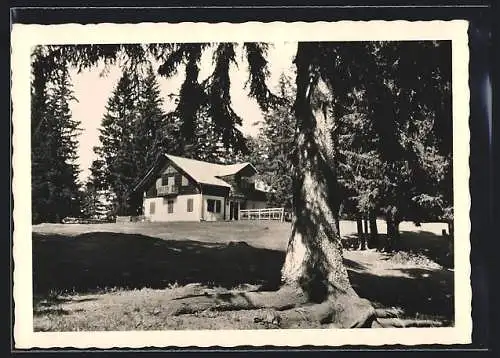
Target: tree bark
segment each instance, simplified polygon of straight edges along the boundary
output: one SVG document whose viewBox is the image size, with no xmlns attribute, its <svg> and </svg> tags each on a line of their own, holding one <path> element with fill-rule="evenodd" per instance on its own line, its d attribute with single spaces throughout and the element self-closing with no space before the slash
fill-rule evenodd
<svg viewBox="0 0 500 358">
<path fill-rule="evenodd" d="M 357 232 L 358 236 L 361 236 L 363 233 L 363 222 L 361 216 L 357 216 L 356 219 L 357 228 Z"/>
<path fill-rule="evenodd" d="M 340 215 L 337 214 L 335 223 L 336 225 L 337 232 L 340 237 Z"/>
<path fill-rule="evenodd" d="M 227 294 L 211 296 L 201 295 L 177 301 L 168 308 L 175 314 L 189 313 L 210 308 L 222 310 L 265 308 L 273 308 L 275 314 L 280 317 L 281 327 L 295 327 L 302 321 L 313 320 L 321 325 L 330 324 L 338 328 L 369 327 L 376 325 L 378 314 L 369 301 L 358 296 L 350 284 L 348 274 L 343 262 L 341 241 L 338 228 L 339 197 L 331 132 L 333 123 L 329 117 L 332 103 L 332 91 L 322 77 L 315 62 L 319 56 L 319 45 L 314 43 L 299 43 L 295 61 L 297 68 L 297 88 L 295 111 L 297 119 L 296 138 L 296 148 L 293 154 L 294 179 L 293 184 L 294 203 L 293 208 L 292 230 L 282 271 L 282 284 L 279 290 L 272 292 L 231 292 Z"/>
<path fill-rule="evenodd" d="M 391 218 L 386 220 L 387 224 L 388 246 L 388 251 L 392 251 L 396 249 L 399 242 L 400 235 L 399 232 L 399 222 Z"/>
<path fill-rule="evenodd" d="M 314 56 L 318 46 L 314 44 L 299 44 L 296 58 L 297 74 L 297 96 L 295 106 L 297 121 L 296 151 L 294 155 L 294 218 L 292 222 L 292 231 L 282 272 L 282 280 L 287 285 L 300 288 L 311 302 L 318 302 L 332 301 L 337 313 L 344 312 L 345 317 L 336 319 L 339 326 L 350 326 L 374 310 L 368 301 L 360 299 L 351 286 L 346 269 L 343 264 L 341 240 L 337 227 L 337 216 L 339 205 L 333 146 L 331 134 L 334 123 L 329 117 L 332 103 L 332 92 L 314 64 Z M 337 304 L 343 307 L 338 309 Z"/>
<path fill-rule="evenodd" d="M 394 221 L 390 218 L 386 218 L 387 234 L 387 239 L 386 250 L 391 252 L 394 248 L 395 232 L 395 226 Z"/>
<path fill-rule="evenodd" d="M 377 219 L 376 215 L 374 211 L 371 211 L 369 215 L 369 220 L 370 240 L 370 245 L 368 245 L 372 248 L 379 248 L 378 231 L 376 219 Z"/>
<path fill-rule="evenodd" d="M 357 249 L 361 249 L 363 237 L 363 222 L 362 218 L 360 214 L 359 213 L 356 217 L 357 233 Z"/>
<path fill-rule="evenodd" d="M 394 222 L 394 239 L 393 237 L 394 243 L 394 247 L 397 249 L 399 245 L 400 239 L 400 234 L 399 227 L 400 221 L 396 219 Z"/>
<path fill-rule="evenodd" d="M 368 238 L 369 232 L 368 225 L 368 221 L 366 216 L 364 216 L 363 219 L 363 232 L 361 240 L 361 250 L 366 250 L 368 247 L 367 242 L 368 244 Z"/>
<path fill-rule="evenodd" d="M 454 236 L 454 224 L 453 220 L 449 220 L 448 223 L 448 232 L 449 236 L 453 238 Z"/>
</svg>

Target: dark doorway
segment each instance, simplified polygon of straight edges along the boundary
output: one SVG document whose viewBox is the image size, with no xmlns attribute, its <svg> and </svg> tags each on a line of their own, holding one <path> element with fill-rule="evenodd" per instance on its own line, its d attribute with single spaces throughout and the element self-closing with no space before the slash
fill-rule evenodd
<svg viewBox="0 0 500 358">
<path fill-rule="evenodd" d="M 236 202 L 234 204 L 234 220 L 238 220 L 239 218 L 239 204 L 240 203 Z"/>
<path fill-rule="evenodd" d="M 239 202 L 235 201 L 230 201 L 229 214 L 229 220 L 238 220 L 239 216 Z"/>
</svg>

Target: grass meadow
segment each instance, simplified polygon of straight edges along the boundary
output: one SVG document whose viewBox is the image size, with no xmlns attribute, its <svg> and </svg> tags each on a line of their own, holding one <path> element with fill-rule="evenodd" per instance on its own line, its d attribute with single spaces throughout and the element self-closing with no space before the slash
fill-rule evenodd
<svg viewBox="0 0 500 358">
<path fill-rule="evenodd" d="M 33 225 L 33 310 L 35 331 L 93 331 L 126 330 L 215 329 L 251 329 L 274 328 L 265 321 L 266 310 L 215 311 L 210 309 L 195 313 L 172 314 L 172 309 L 182 297 L 225 292 L 229 290 L 274 290 L 280 285 L 280 274 L 291 229 L 290 223 L 266 221 L 237 221 L 239 222 L 167 223 L 54 224 Z M 403 324 L 406 318 L 428 320 L 438 326 L 453 326 L 453 262 L 449 239 L 441 234 L 446 224 L 436 223 L 424 223 L 419 227 L 407 222 L 401 224 L 401 246 L 399 252 L 385 253 L 372 250 L 344 250 L 344 260 L 352 284 L 360 296 L 369 299 L 377 307 L 396 307 L 402 310 L 400 318 Z M 340 226 L 343 239 L 352 239 L 356 234 L 356 222 L 342 221 Z M 385 235 L 385 225 L 382 221 L 378 223 L 380 235 Z"/>
</svg>

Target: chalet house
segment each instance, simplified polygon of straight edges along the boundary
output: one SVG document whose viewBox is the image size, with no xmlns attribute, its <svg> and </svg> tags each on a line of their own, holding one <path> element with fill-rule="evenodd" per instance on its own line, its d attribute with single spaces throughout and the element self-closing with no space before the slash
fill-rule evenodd
<svg viewBox="0 0 500 358">
<path fill-rule="evenodd" d="M 143 206 L 143 213 L 148 221 L 207 221 L 238 220 L 240 209 L 258 209 L 266 207 L 266 192 L 256 189 L 255 182 L 255 175 L 257 171 L 251 163 L 241 163 L 229 165 L 215 164 L 166 154 L 160 156 L 152 168 L 136 186 L 135 191 L 139 190 L 144 193 Z"/>
</svg>

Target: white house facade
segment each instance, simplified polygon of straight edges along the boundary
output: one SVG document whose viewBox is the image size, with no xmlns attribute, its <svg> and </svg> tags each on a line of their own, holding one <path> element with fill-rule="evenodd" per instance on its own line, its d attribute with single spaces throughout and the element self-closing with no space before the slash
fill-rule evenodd
<svg viewBox="0 0 500 358">
<path fill-rule="evenodd" d="M 240 210 L 266 208 L 266 192 L 256 189 L 254 177 L 257 172 L 250 163 L 241 163 L 229 165 L 216 164 L 170 155 L 161 155 L 151 169 L 135 188 L 143 192 L 143 213 L 148 221 L 213 221 L 238 220 Z"/>
</svg>

